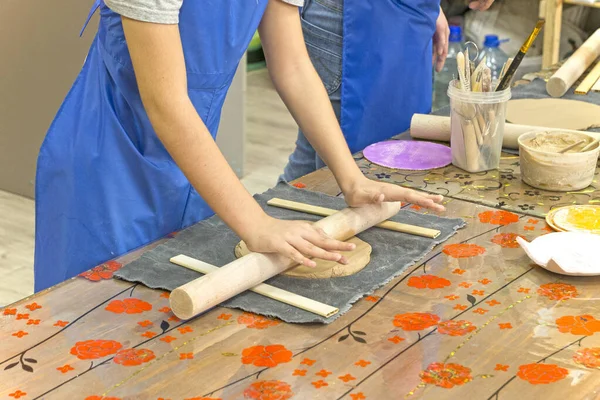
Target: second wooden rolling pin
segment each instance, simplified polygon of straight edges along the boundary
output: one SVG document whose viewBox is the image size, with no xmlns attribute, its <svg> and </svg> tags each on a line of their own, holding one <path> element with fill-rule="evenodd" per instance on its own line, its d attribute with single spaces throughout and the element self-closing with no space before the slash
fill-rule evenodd
<svg viewBox="0 0 600 400">
<path fill-rule="evenodd" d="M 281 255 L 272 254 L 251 253 L 222 267 L 217 271 L 213 272 L 188 283 L 172 291 L 170 297 L 171 308 L 175 315 L 182 319 L 189 319 L 275 276 L 296 265 L 293 261 Z M 401 208 L 401 204 L 397 202 L 386 202 L 379 204 L 371 205 L 359 208 L 347 208 L 316 222 L 315 226 L 321 228 L 329 236 L 338 240 L 344 241 L 367 229 L 396 215 Z"/>
<path fill-rule="evenodd" d="M 410 133 L 411 137 L 418 139 L 449 142 L 451 134 L 450 121 L 450 117 L 420 114 L 415 114 L 411 120 Z M 594 137 L 600 139 L 600 133 L 594 132 L 585 132 L 563 129 L 550 128 L 544 127 L 514 124 L 506 123 L 504 129 L 503 148 L 514 149 L 519 149 L 518 140 L 519 136 L 525 133 L 535 131 L 546 131 L 559 130 L 565 132 L 584 133 Z"/>
</svg>

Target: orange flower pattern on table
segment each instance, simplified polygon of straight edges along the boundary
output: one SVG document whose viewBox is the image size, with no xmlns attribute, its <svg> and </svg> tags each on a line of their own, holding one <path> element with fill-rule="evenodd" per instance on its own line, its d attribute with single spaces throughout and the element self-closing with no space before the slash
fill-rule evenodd
<svg viewBox="0 0 600 400">
<path fill-rule="evenodd" d="M 467 282 L 461 282 L 458 286 L 465 288 L 469 288 L 473 285 L 471 283 Z"/>
<path fill-rule="evenodd" d="M 398 327 L 406 331 L 414 331 L 423 330 L 436 325 L 439 321 L 440 317 L 434 314 L 428 313 L 407 313 L 405 314 L 399 314 L 394 317 L 393 324 Z"/>
<path fill-rule="evenodd" d="M 339 376 L 338 379 L 342 380 L 343 382 L 347 383 L 353 380 L 355 380 L 357 379 L 353 376 L 349 374 L 347 374 L 343 376 Z"/>
<path fill-rule="evenodd" d="M 115 261 L 109 261 L 109 262 L 102 264 L 80 274 L 77 276 L 96 282 L 98 281 L 112 279 L 114 273 L 122 267 L 122 264 Z"/>
<path fill-rule="evenodd" d="M 155 359 L 155 356 L 153 351 L 146 349 L 126 349 L 118 352 L 114 357 L 113 362 L 124 366 L 137 366 Z"/>
<path fill-rule="evenodd" d="M 499 328 L 502 330 L 507 329 L 511 329 L 513 328 L 511 324 L 512 323 L 499 323 Z"/>
<path fill-rule="evenodd" d="M 494 299 L 490 300 L 485 302 L 490 306 L 494 306 L 499 305 L 502 303 Z"/>
<path fill-rule="evenodd" d="M 311 366 L 316 362 L 316 360 L 312 360 L 307 358 L 304 358 L 302 362 L 300 364 Z"/>
<path fill-rule="evenodd" d="M 322 380 L 317 380 L 319 381 L 311 382 L 311 384 L 317 389 L 319 389 L 323 387 L 328 386 L 328 383 L 327 383 Z"/>
<path fill-rule="evenodd" d="M 228 320 L 232 317 L 232 314 L 228 314 L 222 313 L 224 314 L 220 314 L 217 318 L 218 319 L 227 321 Z"/>
<path fill-rule="evenodd" d="M 170 292 L 162 292 L 160 296 L 162 298 L 167 298 L 167 300 L 170 296 Z"/>
<path fill-rule="evenodd" d="M 600 348 L 585 348 L 577 351 L 573 357 L 574 362 L 576 363 L 592 369 L 600 369 Z"/>
<path fill-rule="evenodd" d="M 176 338 L 171 336 L 166 336 L 158 340 L 164 341 L 162 342 L 170 343 L 175 340 L 176 340 Z"/>
<path fill-rule="evenodd" d="M 577 297 L 578 296 L 578 292 L 575 286 L 569 284 L 559 283 L 548 283 L 540 286 L 537 292 L 540 295 L 547 297 L 551 300 L 564 300 Z"/>
<path fill-rule="evenodd" d="M 477 296 L 484 296 L 485 292 L 482 290 L 473 290 L 472 295 Z"/>
<path fill-rule="evenodd" d="M 366 398 L 362 392 L 361 392 L 354 394 L 350 394 L 351 400 L 365 400 Z"/>
<path fill-rule="evenodd" d="M 19 338 L 25 337 L 24 336 L 28 335 L 28 333 L 24 331 L 20 331 L 16 332 L 11 335 Z"/>
<path fill-rule="evenodd" d="M 292 375 L 295 376 L 306 376 L 306 374 L 307 370 L 305 370 L 295 369 Z"/>
<path fill-rule="evenodd" d="M 525 238 L 524 236 L 513 233 L 499 233 L 492 238 L 492 243 L 496 244 L 504 248 L 519 248 L 520 246 L 517 241 L 517 237 Z"/>
<path fill-rule="evenodd" d="M 557 366 L 553 364 L 532 363 L 534 364 L 520 365 L 517 373 L 517 377 L 530 383 L 535 385 L 540 384 L 547 384 L 555 382 L 565 378 L 568 374 L 568 370 Z"/>
<path fill-rule="evenodd" d="M 300 182 L 298 182 L 293 184 L 294 187 L 302 189 L 306 188 L 306 185 Z"/>
<path fill-rule="evenodd" d="M 405 339 L 398 336 L 393 336 L 395 337 L 388 338 L 388 341 L 393 342 L 391 343 L 397 344 L 405 340 Z"/>
<path fill-rule="evenodd" d="M 192 359 L 194 358 L 194 354 L 192 353 L 180 353 L 180 360 L 187 360 Z"/>
<path fill-rule="evenodd" d="M 468 258 L 478 256 L 483 254 L 486 252 L 485 248 L 475 244 L 460 243 L 458 244 L 453 244 L 445 245 L 443 249 L 443 253 L 453 258 Z"/>
<path fill-rule="evenodd" d="M 525 225 L 524 230 L 528 231 L 532 231 L 536 228 L 533 226 L 526 226 Z"/>
<path fill-rule="evenodd" d="M 509 367 L 509 365 L 497 364 L 496 363 L 495 371 L 502 371 L 507 372 Z"/>
<path fill-rule="evenodd" d="M 165 306 L 165 307 L 162 308 L 158 311 L 160 312 L 167 313 L 171 312 L 171 308 Z"/>
<path fill-rule="evenodd" d="M 315 375 L 320 376 L 324 378 L 325 378 L 333 373 L 324 369 L 323 369 L 315 374 Z"/>
<path fill-rule="evenodd" d="M 25 306 L 25 307 L 32 312 L 34 311 L 42 308 L 42 306 L 41 306 L 34 302 L 34 303 Z"/>
<path fill-rule="evenodd" d="M 473 312 L 478 314 L 483 315 L 488 312 L 488 310 L 481 308 L 479 308 L 473 311 Z"/>
<path fill-rule="evenodd" d="M 153 325 L 153 322 L 152 322 L 148 320 L 143 320 L 145 321 L 141 321 L 136 324 L 140 325 L 142 327 L 148 327 Z"/>
<path fill-rule="evenodd" d="M 453 336 L 463 336 L 478 329 L 471 322 L 462 320 L 456 321 L 451 320 L 447 321 L 441 322 L 438 325 L 438 333 Z"/>
<path fill-rule="evenodd" d="M 64 374 L 69 372 L 70 371 L 71 371 L 75 369 L 68 364 L 65 365 L 61 367 L 56 368 L 56 369 Z"/>
<path fill-rule="evenodd" d="M 40 319 L 35 319 L 37 320 L 30 319 L 29 321 L 28 319 L 27 325 L 39 325 L 40 321 Z"/>
<path fill-rule="evenodd" d="M 178 330 L 181 333 L 179 334 L 184 334 L 193 332 L 193 329 L 191 327 L 187 326 L 183 327 L 179 327 Z"/>
<path fill-rule="evenodd" d="M 520 287 L 517 291 L 518 293 L 522 293 L 529 294 L 530 290 L 531 289 L 527 288 Z"/>
<path fill-rule="evenodd" d="M 456 310 L 463 311 L 467 309 L 469 307 L 466 305 L 462 305 L 458 304 L 454 306 L 454 310 Z"/>
<path fill-rule="evenodd" d="M 280 321 L 251 313 L 246 312 L 239 316 L 237 322 L 246 326 L 251 329 L 265 329 L 269 327 L 279 325 Z"/>
<path fill-rule="evenodd" d="M 595 319 L 592 315 L 581 315 L 579 316 L 564 316 L 556 320 L 556 325 L 558 326 L 558 330 L 562 333 L 570 333 L 574 335 L 584 335 L 588 336 L 600 331 L 600 321 Z"/>
<path fill-rule="evenodd" d="M 27 393 L 20 390 L 16 390 L 15 392 L 9 394 L 10 397 L 14 397 L 12 398 L 18 399 L 27 395 Z"/>
<path fill-rule="evenodd" d="M 471 375 L 471 369 L 455 363 L 433 363 L 428 366 L 426 370 L 421 372 L 420 376 L 423 383 L 429 384 L 448 389 L 465 384 L 473 379 Z"/>
<path fill-rule="evenodd" d="M 496 210 L 492 211 L 486 211 L 479 214 L 478 216 L 481 223 L 487 223 L 495 225 L 499 225 L 504 226 L 513 223 L 518 222 L 519 218 L 517 214 L 502 210 Z"/>
<path fill-rule="evenodd" d="M 7 308 L 3 310 L 3 315 L 7 316 L 10 315 L 16 315 L 17 309 L 15 308 Z"/>
<path fill-rule="evenodd" d="M 62 321 L 60 320 L 58 321 L 53 325 L 59 327 L 64 327 L 68 325 L 70 323 L 67 321 Z"/>
<path fill-rule="evenodd" d="M 201 397 L 196 397 L 192 398 L 187 398 L 183 400 L 222 400 L 221 398 L 217 398 Z M 166 400 L 171 400 L 169 399 L 163 399 Z M 160 400 L 162 399 L 157 399 Z"/>
<path fill-rule="evenodd" d="M 492 282 L 492 281 L 486 278 L 482 279 L 477 281 L 479 282 L 479 283 L 483 285 L 487 285 Z"/>
<path fill-rule="evenodd" d="M 420 276 L 416 276 L 412 277 L 408 280 L 407 286 L 422 289 L 428 288 L 431 289 L 440 289 L 451 285 L 451 282 L 447 279 L 432 275 L 424 275 Z"/>
<path fill-rule="evenodd" d="M 121 400 L 120 398 L 114 397 L 93 396 L 87 396 L 85 400 Z"/>
<path fill-rule="evenodd" d="M 539 220 L 533 219 L 529 219 L 527 222 L 527 223 L 536 225 L 537 223 L 538 225 Z"/>
<path fill-rule="evenodd" d="M 17 314 L 17 315 L 16 319 L 18 320 L 29 319 L 29 314 Z"/>
<path fill-rule="evenodd" d="M 287 349 L 282 345 L 275 344 L 277 345 L 270 345 L 266 346 L 258 345 L 247 348 L 242 351 L 242 364 L 251 364 L 258 367 L 274 367 L 280 364 L 289 362 L 292 358 L 292 352 Z"/>
<path fill-rule="evenodd" d="M 245 399 L 260 400 L 286 400 L 292 398 L 293 394 L 290 385 L 284 382 L 276 380 L 271 381 L 260 381 L 252 383 L 243 393 Z"/>
<path fill-rule="evenodd" d="M 374 303 L 380 300 L 380 297 L 378 296 L 367 296 L 365 299 L 365 300 L 370 302 L 374 302 Z"/>
<path fill-rule="evenodd" d="M 466 271 L 467 270 L 457 268 L 452 271 L 453 274 L 461 275 L 465 273 Z"/>
<path fill-rule="evenodd" d="M 117 353 L 122 347 L 121 343 L 111 340 L 89 340 L 81 342 L 77 342 L 70 352 L 71 354 L 76 356 L 82 360 L 96 359 L 105 357 Z"/>
<path fill-rule="evenodd" d="M 355 365 L 363 368 L 371 364 L 371 362 L 364 360 L 360 360 L 353 365 Z"/>
<path fill-rule="evenodd" d="M 447 295 L 449 296 L 445 296 L 445 298 L 451 301 L 453 301 L 459 299 L 459 296 L 455 295 Z"/>
<path fill-rule="evenodd" d="M 151 331 L 148 331 L 144 333 L 140 336 L 148 338 L 152 338 L 157 335 L 157 334 Z"/>
<path fill-rule="evenodd" d="M 109 303 L 105 309 L 106 310 L 118 314 L 124 313 L 129 314 L 137 314 L 152 310 L 152 305 L 149 303 L 139 299 L 133 298 L 129 298 L 122 300 L 114 300 Z"/>
</svg>

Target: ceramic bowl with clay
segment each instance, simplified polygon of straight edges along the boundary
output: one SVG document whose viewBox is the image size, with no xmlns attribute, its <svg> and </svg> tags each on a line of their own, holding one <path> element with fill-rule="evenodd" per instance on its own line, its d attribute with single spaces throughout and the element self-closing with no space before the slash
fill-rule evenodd
<svg viewBox="0 0 600 400">
<path fill-rule="evenodd" d="M 580 190 L 589 186 L 593 180 L 597 162 L 600 152 L 600 145 L 598 141 L 585 151 L 581 152 L 583 148 L 594 141 L 594 137 L 583 133 L 566 132 L 558 130 L 543 132 L 531 132 L 521 135 L 518 140 L 519 145 L 521 178 L 527 184 L 536 188 L 552 191 L 571 191 Z M 563 149 L 580 141 L 584 142 L 563 154 L 558 152 Z"/>
</svg>

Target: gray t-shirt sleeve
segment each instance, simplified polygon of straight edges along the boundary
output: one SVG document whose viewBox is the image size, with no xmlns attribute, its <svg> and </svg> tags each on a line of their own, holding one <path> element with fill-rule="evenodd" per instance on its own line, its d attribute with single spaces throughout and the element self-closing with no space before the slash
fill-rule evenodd
<svg viewBox="0 0 600 400">
<path fill-rule="evenodd" d="M 166 24 L 177 24 L 179 21 L 179 12 L 184 0 L 104 0 L 105 4 L 113 11 L 122 16 L 136 20 L 146 22 Z M 300 7 L 303 6 L 304 0 L 281 0 L 286 3 Z M 189 0 L 192 1 L 202 1 L 200 0 Z"/>
</svg>

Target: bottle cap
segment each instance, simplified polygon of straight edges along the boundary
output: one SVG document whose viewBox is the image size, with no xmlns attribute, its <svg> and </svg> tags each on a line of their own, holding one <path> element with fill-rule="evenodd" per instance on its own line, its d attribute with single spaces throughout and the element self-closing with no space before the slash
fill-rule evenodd
<svg viewBox="0 0 600 400">
<path fill-rule="evenodd" d="M 497 35 L 487 35 L 485 36 L 484 45 L 486 47 L 495 48 L 499 47 L 500 43 L 500 41 Z"/>
<path fill-rule="evenodd" d="M 449 41 L 452 42 L 462 42 L 462 30 L 460 26 L 451 25 L 449 28 L 450 30 Z"/>
</svg>

